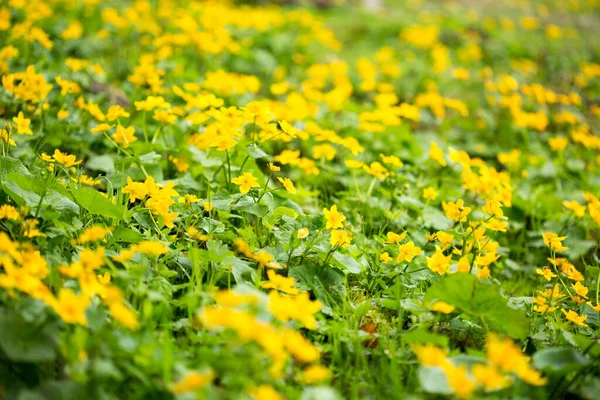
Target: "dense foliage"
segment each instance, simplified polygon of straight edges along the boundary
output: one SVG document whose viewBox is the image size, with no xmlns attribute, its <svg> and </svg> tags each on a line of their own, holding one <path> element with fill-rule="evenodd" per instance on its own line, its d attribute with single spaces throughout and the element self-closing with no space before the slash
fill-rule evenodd
<svg viewBox="0 0 600 400">
<path fill-rule="evenodd" d="M 465 1 L 348 2 L 322 11 L 305 3 L 282 6 L 223 1 L 6 0 L 0 8 L 0 397 L 24 399 L 339 399 L 482 397 L 507 398 L 594 398 L 600 390 L 599 294 L 600 192 L 600 89 L 599 0 L 505 2 Z"/>
</svg>

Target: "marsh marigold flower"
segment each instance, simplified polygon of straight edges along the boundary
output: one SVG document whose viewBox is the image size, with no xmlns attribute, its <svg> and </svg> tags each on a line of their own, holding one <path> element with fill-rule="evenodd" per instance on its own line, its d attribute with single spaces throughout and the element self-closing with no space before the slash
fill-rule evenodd
<svg viewBox="0 0 600 400">
<path fill-rule="evenodd" d="M 556 234 L 551 232 L 547 232 L 542 234 L 543 240 L 546 245 L 552 250 L 556 252 L 561 252 L 566 250 L 569 248 L 562 245 L 562 241 L 567 238 L 564 236 L 560 237 Z"/>
<path fill-rule="evenodd" d="M 23 112 L 19 112 L 17 117 L 13 117 L 12 121 L 16 123 L 17 133 L 20 135 L 24 134 L 29 135 L 33 135 L 33 133 L 31 129 L 30 128 L 31 119 L 25 118 Z"/>
<path fill-rule="evenodd" d="M 420 255 L 422 251 L 419 247 L 415 246 L 413 241 L 409 241 L 409 242 L 399 246 L 399 253 L 397 258 L 397 262 L 404 262 L 402 261 L 411 262 L 414 257 Z"/>
<path fill-rule="evenodd" d="M 346 219 L 346 217 L 339 213 L 337 209 L 337 205 L 333 205 L 329 210 L 324 207 L 323 211 L 326 221 L 326 229 L 339 229 L 343 228 L 344 224 L 343 224 Z"/>
<path fill-rule="evenodd" d="M 171 386 L 170 390 L 172 393 L 179 394 L 195 391 L 203 388 L 208 385 L 212 382 L 214 378 L 214 374 L 212 370 L 207 370 L 209 371 L 199 372 L 197 371 L 188 373 L 182 380 Z"/>
<path fill-rule="evenodd" d="M 240 186 L 240 191 L 242 194 L 246 194 L 253 188 L 261 187 L 260 186 L 256 177 L 250 172 L 247 172 L 242 175 L 238 177 L 230 179 L 233 183 Z"/>
</svg>

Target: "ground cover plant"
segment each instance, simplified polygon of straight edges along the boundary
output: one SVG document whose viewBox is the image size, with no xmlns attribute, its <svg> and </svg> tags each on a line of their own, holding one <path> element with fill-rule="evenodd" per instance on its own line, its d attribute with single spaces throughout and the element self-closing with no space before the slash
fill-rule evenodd
<svg viewBox="0 0 600 400">
<path fill-rule="evenodd" d="M 471 2 L 467 1 L 267 2 L 193 1 L 5 0 L 0 5 L 0 399 L 219 399 L 550 398 L 595 398 L 600 390 L 599 294 L 600 186 L 600 90 L 599 1 L 590 0 Z"/>
</svg>

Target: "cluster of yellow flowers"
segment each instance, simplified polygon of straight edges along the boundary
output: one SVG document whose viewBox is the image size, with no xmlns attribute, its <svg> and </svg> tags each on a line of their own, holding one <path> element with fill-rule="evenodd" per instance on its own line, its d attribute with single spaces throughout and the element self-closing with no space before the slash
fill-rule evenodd
<svg viewBox="0 0 600 400">
<path fill-rule="evenodd" d="M 43 102 L 52 88 L 51 84 L 47 82 L 43 75 L 35 72 L 35 66 L 28 66 L 26 71 L 7 74 L 2 76 L 2 84 L 5 90 L 17 99 L 30 103 L 33 105 Z"/>
<path fill-rule="evenodd" d="M 159 235 L 163 241 L 145 240 L 123 247 L 110 240 L 113 231 L 129 228 L 96 225 L 105 216 L 83 210 L 68 227 L 72 257 L 64 257 L 52 276 L 53 258 L 25 239 L 50 243 L 63 228 L 46 217 L 42 194 L 33 219 L 29 209 L 0 204 L 0 222 L 10 234 L 0 233 L 0 285 L 13 299 L 23 295 L 42 301 L 66 323 L 87 326 L 86 312 L 97 305 L 107 309 L 114 320 L 133 331 L 141 324 L 119 284 L 119 267 L 128 273 L 140 260 L 159 265 L 159 257 L 177 249 L 177 263 L 193 251 L 222 246 L 225 252 L 232 242 L 238 254 L 229 253 L 222 266 L 239 282 L 230 258 L 249 266 L 262 293 L 245 288 L 219 291 L 199 311 L 199 321 L 208 331 L 222 333 L 227 346 L 246 345 L 258 349 L 270 367 L 269 381 L 281 382 L 287 377 L 306 385 L 327 381 L 332 373 L 321 365 L 321 350 L 307 339 L 319 326 L 317 315 L 324 305 L 299 289 L 292 269 L 317 261 L 326 269 L 337 250 L 352 258 L 360 252 L 362 266 L 374 254 L 383 264 L 420 265 L 430 281 L 447 279 L 447 274 L 472 274 L 483 280 L 489 278 L 509 236 L 498 238 L 509 230 L 507 207 L 526 201 L 527 172 L 546 165 L 557 172 L 557 185 L 573 151 L 582 151 L 585 171 L 598 171 L 600 140 L 595 131 L 600 106 L 589 104 L 600 83 L 600 64 L 583 61 L 562 88 L 540 85 L 541 66 L 532 57 L 507 60 L 507 70 L 492 69 L 495 48 L 486 46 L 486 35 L 497 29 L 528 34 L 538 30 L 551 43 L 576 37 L 576 30 L 550 23 L 544 4 L 535 9 L 540 17 L 484 17 L 481 28 L 445 26 L 434 13 L 422 12 L 417 21 L 401 28 L 397 40 L 351 62 L 342 61 L 341 44 L 312 12 L 276 7 L 239 6 L 235 1 L 136 1 L 125 4 L 102 4 L 97 0 L 83 0 L 74 7 L 63 0 L 10 0 L 0 7 L 0 37 L 7 39 L 0 49 L 2 84 L 0 115 L 8 123 L 0 132 L 2 154 L 24 159 L 28 149 L 34 149 L 34 164 L 26 168 L 46 178 L 46 187 L 60 181 L 76 203 L 80 185 L 96 186 L 126 221 L 133 213 L 141 228 L 132 227 L 132 237 Z M 488 334 L 485 361 L 468 368 L 453 361 L 445 350 L 428 344 L 414 348 L 422 366 L 442 368 L 456 396 L 467 397 L 480 389 L 490 393 L 510 386 L 515 376 L 532 386 L 546 383 L 513 341 Z M 568 251 L 563 233 L 544 232 L 542 241 L 550 250 L 549 265 L 535 270 L 544 284 L 533 298 L 532 307 L 539 317 L 588 331 L 588 310 L 600 311 L 591 281 L 570 260 L 556 255 Z M 566 222 L 600 225 L 600 199 L 587 191 L 582 197 L 561 197 Z M 190 371 L 169 389 L 176 394 L 194 391 L 220 381 L 215 369 Z M 477 139 L 498 138 L 507 132 L 521 136 L 526 143 L 519 149 L 492 149 L 454 132 L 454 121 L 462 134 L 481 133 Z M 96 54 L 113 53 L 115 42 L 135 52 L 104 66 L 95 63 Z M 251 384 L 245 392 L 258 399 L 283 398 L 273 386 Z M 417 220 L 398 228 L 396 216 L 411 207 L 398 206 L 399 197 L 412 200 Z M 433 312 L 452 314 L 456 306 L 440 301 L 427 305 Z M 444 140 L 464 140 L 468 151 L 446 147 Z M 357 203 L 376 218 L 353 218 Z M 161 153 L 152 171 L 141 159 Z M 294 229 L 285 231 L 292 218 L 276 220 L 278 213 L 294 215 Z M 84 175 L 85 169 L 105 172 L 106 178 Z M 583 1 L 569 1 L 556 7 L 580 7 Z M 411 149 L 389 144 L 394 139 L 405 140 Z M 479 16 L 474 12 L 463 17 L 475 25 Z M 65 51 L 90 58 L 57 57 Z M 530 138 L 545 154 L 533 154 Z M 109 171 L 128 183 L 112 182 Z M 55 150 L 44 154 L 37 146 L 50 146 Z M 81 39 L 93 49 L 81 52 Z M 312 52 L 314 45 L 334 52 Z M 210 285 L 224 287 L 210 276 Z M 425 222 L 427 212 L 438 218 Z M 510 228 L 521 229 L 515 219 Z M 280 239 L 286 231 L 290 242 Z M 172 309 L 180 306 L 172 297 Z M 374 198 L 382 203 L 371 208 Z"/>
<path fill-rule="evenodd" d="M 50 271 L 46 261 L 36 249 L 29 243 L 21 242 L 14 242 L 4 233 L 0 231 L 0 265 L 4 268 L 4 273 L 0 274 L 0 286 L 11 292 L 17 290 L 33 298 L 40 300 L 52 308 L 67 323 L 74 324 L 87 325 L 85 313 L 93 297 L 98 296 L 109 309 L 114 319 L 131 329 L 136 329 L 138 324 L 135 314 L 125 303 L 124 296 L 118 287 L 110 284 L 111 277 L 109 273 L 97 274 L 96 270 L 105 265 L 104 247 L 99 246 L 94 250 L 87 248 L 83 248 L 79 255 L 79 260 L 73 262 L 67 266 L 59 266 L 58 270 L 66 281 L 70 279 L 76 280 L 81 293 L 77 295 L 69 286 L 61 287 L 56 295 L 43 281 L 48 276 Z M 89 243 L 102 240 L 111 230 L 100 227 L 90 227 L 83 232 L 80 238 L 80 243 Z"/>
<path fill-rule="evenodd" d="M 486 363 L 477 363 L 469 370 L 466 365 L 457 365 L 449 358 L 446 350 L 431 344 L 421 345 L 415 345 L 413 349 L 419 360 L 420 364 L 424 366 L 441 368 L 445 373 L 448 384 L 458 398 L 469 398 L 479 387 L 486 393 L 500 390 L 512 385 L 514 375 L 528 384 L 538 386 L 546 384 L 546 379 L 541 377 L 540 372 L 534 369 L 531 365 L 530 359 L 508 338 L 500 338 L 496 333 L 489 333 L 486 342 Z"/>
<path fill-rule="evenodd" d="M 579 326 L 586 327 L 587 315 L 581 315 L 576 311 L 568 308 L 569 306 L 566 302 L 570 301 L 574 304 L 576 308 L 580 305 L 586 303 L 596 312 L 600 312 L 600 304 L 596 297 L 596 306 L 589 300 L 588 295 L 589 289 L 582 283 L 585 279 L 584 275 L 571 263 L 566 258 L 556 257 L 556 254 L 569 249 L 561 243 L 566 239 L 566 236 L 560 236 L 552 232 L 547 232 L 542 235 L 544 244 L 550 249 L 551 257 L 547 259 L 553 267 L 536 268 L 536 273 L 544 277 L 546 281 L 553 285 L 545 290 L 538 290 L 538 295 L 533 298 L 533 309 L 539 313 L 552 313 L 559 309 L 565 316 L 567 320 Z M 563 278 L 565 278 L 575 283 L 567 285 Z M 566 294 L 560 291 L 562 287 Z M 556 282 L 553 278 L 558 278 Z"/>
<path fill-rule="evenodd" d="M 346 221 L 346 217 L 337 211 L 337 205 L 333 205 L 328 209 L 324 208 L 323 211 L 326 221 L 326 227 L 330 232 L 330 243 L 333 248 L 332 251 L 339 247 L 348 247 L 351 243 L 352 235 L 351 231 L 344 230 L 344 222 Z"/>
<path fill-rule="evenodd" d="M 168 228 L 173 228 L 175 219 L 179 214 L 174 212 L 170 212 L 169 207 L 176 203 L 173 197 L 179 196 L 179 193 L 173 189 L 175 182 L 170 182 L 163 186 L 157 185 L 153 177 L 148 176 L 144 182 L 133 182 L 131 178 L 127 176 L 127 185 L 123 188 L 122 193 L 129 195 L 129 202 L 133 203 L 137 200 L 145 200 L 144 205 L 150 210 L 153 215 L 157 215 L 161 217 Z"/>
<path fill-rule="evenodd" d="M 220 291 L 213 296 L 217 304 L 205 307 L 200 312 L 199 317 L 202 324 L 209 329 L 217 330 L 226 329 L 234 331 L 244 343 L 255 343 L 262 348 L 269 357 L 272 363 L 269 371 L 272 378 L 279 378 L 283 375 L 284 369 L 291 358 L 302 364 L 309 364 L 297 378 L 300 382 L 309 383 L 317 383 L 328 379 L 331 373 L 328 369 L 319 365 L 320 351 L 316 346 L 312 344 L 300 333 L 290 327 L 266 321 L 258 315 L 260 310 L 260 298 L 255 294 L 251 294 L 234 291 Z M 272 290 L 269 295 L 268 308 L 273 317 L 281 323 L 285 323 L 292 319 L 296 319 L 302 322 L 307 329 L 313 329 L 317 326 L 313 315 L 321 309 L 321 303 L 317 301 L 310 301 L 307 293 L 294 293 L 298 290 L 290 290 L 294 283 L 294 279 L 281 277 L 270 271 L 270 282 L 265 283 L 263 287 L 274 287 L 283 284 L 285 296 L 280 295 L 277 290 Z"/>
</svg>

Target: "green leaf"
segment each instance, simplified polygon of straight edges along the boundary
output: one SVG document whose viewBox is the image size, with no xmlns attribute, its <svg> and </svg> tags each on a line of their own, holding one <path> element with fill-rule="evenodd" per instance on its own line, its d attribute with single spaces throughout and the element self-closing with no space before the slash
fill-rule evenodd
<svg viewBox="0 0 600 400">
<path fill-rule="evenodd" d="M 19 362 L 41 362 L 50 361 L 54 359 L 56 355 L 58 330 L 56 324 L 40 321 L 36 324 L 28 323 L 20 314 L 2 307 L 0 310 L 0 347 L 5 352 L 9 359 Z"/>
<path fill-rule="evenodd" d="M 290 208 L 282 206 L 279 206 L 272 211 L 268 213 L 268 215 L 262 221 L 265 226 L 271 230 L 272 230 L 276 222 L 283 216 L 287 216 L 291 218 L 295 218 L 299 215 L 296 211 Z"/>
<path fill-rule="evenodd" d="M 587 337 L 583 335 L 578 335 L 571 332 L 566 331 L 562 331 L 563 336 L 569 344 L 581 350 L 585 349 L 591 357 L 596 357 L 600 356 L 600 339 L 594 339 Z"/>
<path fill-rule="evenodd" d="M 86 397 L 86 387 L 83 383 L 79 383 L 67 381 L 46 381 L 34 391 L 32 390 L 24 390 L 19 393 L 18 400 L 78 400 Z"/>
<path fill-rule="evenodd" d="M 123 243 L 137 243 L 141 241 L 144 237 L 142 234 L 131 229 L 123 227 L 119 227 L 114 231 L 112 235 L 112 239 L 116 242 Z"/>
<path fill-rule="evenodd" d="M 317 298 L 326 304 L 330 304 L 332 299 L 336 302 L 340 302 L 345 294 L 345 286 L 342 272 L 333 268 L 324 267 L 314 264 L 304 264 L 290 269 L 289 276 L 294 277 L 298 282 L 298 286 L 304 290 L 313 290 Z"/>
<path fill-rule="evenodd" d="M 150 165 L 154 165 L 163 157 L 157 153 L 153 151 L 148 153 L 147 153 L 140 156 L 139 159 L 140 162 L 146 165 L 146 164 Z"/>
<path fill-rule="evenodd" d="M 222 262 L 226 256 L 232 254 L 229 250 L 229 248 L 220 241 L 216 240 L 211 240 L 207 242 L 207 255 L 209 260 L 218 263 Z"/>
<path fill-rule="evenodd" d="M 449 395 L 453 393 L 453 389 L 449 386 L 447 377 L 444 371 L 438 367 L 427 367 L 421 366 L 417 372 L 418 379 L 421 387 L 425 392 L 438 394 Z"/>
<path fill-rule="evenodd" d="M 41 197 L 44 196 L 42 206 L 50 206 L 59 211 L 77 214 L 79 210 L 78 206 L 70 199 L 68 193 L 63 186 L 53 182 L 48 182 L 44 179 L 35 176 L 30 173 L 20 160 L 5 156 L 0 157 L 0 188 L 16 203 L 20 205 L 25 205 L 33 208 L 38 206 Z"/>
<path fill-rule="evenodd" d="M 564 252 L 570 259 L 577 259 L 582 256 L 588 253 L 595 245 L 596 247 L 596 242 L 592 240 L 587 240 L 568 236 L 564 243 L 569 249 Z"/>
<path fill-rule="evenodd" d="M 483 321 L 491 330 L 503 332 L 515 338 L 521 339 L 526 337 L 529 331 L 529 322 L 525 311 L 515 309 L 509 306 L 507 300 L 501 295 L 498 287 L 489 282 L 479 280 L 472 274 L 458 273 L 446 277 L 431 286 L 424 297 L 425 304 L 437 301 L 444 301 L 455 306 L 461 311 L 471 316 L 478 322 Z"/>
<path fill-rule="evenodd" d="M 570 371 L 582 368 L 590 364 L 590 360 L 577 351 L 571 348 L 548 348 L 536 352 L 533 357 L 533 362 L 536 368 L 544 370 L 556 371 Z"/>
<path fill-rule="evenodd" d="M 334 254 L 332 260 L 333 264 L 345 271 L 349 271 L 350 273 L 357 274 L 361 272 L 363 268 L 350 254 L 343 254 L 341 249 L 338 249 Z"/>
<path fill-rule="evenodd" d="M 98 156 L 93 156 L 88 159 L 85 164 L 86 168 L 91 170 L 95 170 L 104 172 L 108 174 L 114 172 L 115 168 L 114 158 L 109 155 L 96 155 Z"/>
<path fill-rule="evenodd" d="M 232 273 L 237 284 L 247 283 L 254 286 L 256 279 L 256 271 L 253 267 L 252 269 L 247 262 L 237 257 L 233 257 L 232 264 Z"/>
<path fill-rule="evenodd" d="M 78 188 L 72 188 L 71 192 L 77 203 L 82 207 L 92 214 L 99 215 L 107 218 L 122 219 L 123 215 L 123 208 L 114 204 L 109 200 L 100 194 L 99 192 L 92 188 L 83 186 Z"/>
<path fill-rule="evenodd" d="M 269 211 L 268 205 L 239 201 L 236 205 L 232 207 L 232 209 L 242 211 L 256 216 L 261 218 L 265 216 Z M 216 204 L 215 207 L 216 209 Z"/>
<path fill-rule="evenodd" d="M 423 224 L 426 228 L 430 228 L 436 230 L 445 230 L 450 228 L 454 225 L 453 221 L 446 217 L 442 212 L 435 208 L 431 207 L 426 207 L 423 212 Z"/>
<path fill-rule="evenodd" d="M 330 387 L 324 386 L 311 386 L 313 387 L 308 387 L 303 390 L 300 400 L 342 400 L 343 398 L 336 390 Z"/>
<path fill-rule="evenodd" d="M 402 336 L 405 342 L 409 343 L 428 344 L 432 344 L 443 347 L 447 347 L 449 342 L 449 337 L 438 334 L 430 332 L 425 329 L 414 329 L 409 331 Z"/>
<path fill-rule="evenodd" d="M 247 147 L 247 151 L 249 156 L 254 159 L 268 158 L 268 154 L 266 153 L 255 144 L 249 144 Z"/>
</svg>

